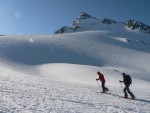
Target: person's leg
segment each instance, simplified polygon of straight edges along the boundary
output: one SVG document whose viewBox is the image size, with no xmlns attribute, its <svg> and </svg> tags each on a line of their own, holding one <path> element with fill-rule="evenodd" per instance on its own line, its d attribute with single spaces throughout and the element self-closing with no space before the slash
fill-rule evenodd
<svg viewBox="0 0 150 113">
<path fill-rule="evenodd" d="M 125 85 L 124 89 L 125 97 L 128 97 L 126 90 L 127 90 Z"/>
<path fill-rule="evenodd" d="M 105 82 L 102 82 L 102 89 L 104 93 L 105 91 L 105 86 L 104 88 Z"/>
<path fill-rule="evenodd" d="M 108 92 L 110 90 L 106 87 L 105 86 L 105 91 Z"/>
<path fill-rule="evenodd" d="M 106 87 L 105 86 L 105 82 L 102 82 L 103 93 L 104 92 L 108 92 L 110 90 Z"/>
<path fill-rule="evenodd" d="M 127 91 L 130 95 L 133 99 L 134 97 L 134 96 L 132 92 L 130 91 L 129 86 L 126 86 Z"/>
<path fill-rule="evenodd" d="M 110 91 L 109 90 L 105 85 L 105 82 L 104 85 L 104 87 L 106 92 Z"/>
</svg>

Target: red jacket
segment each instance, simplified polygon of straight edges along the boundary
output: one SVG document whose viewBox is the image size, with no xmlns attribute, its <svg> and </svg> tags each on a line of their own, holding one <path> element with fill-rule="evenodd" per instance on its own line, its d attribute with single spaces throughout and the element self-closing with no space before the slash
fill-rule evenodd
<svg viewBox="0 0 150 113">
<path fill-rule="evenodd" d="M 99 76 L 100 77 L 96 80 L 100 80 L 101 82 L 105 82 L 105 80 L 104 75 L 100 73 Z"/>
</svg>

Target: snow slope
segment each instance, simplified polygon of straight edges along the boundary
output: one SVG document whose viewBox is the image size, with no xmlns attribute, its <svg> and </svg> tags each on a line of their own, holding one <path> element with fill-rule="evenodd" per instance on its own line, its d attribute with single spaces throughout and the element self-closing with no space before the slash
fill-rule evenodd
<svg viewBox="0 0 150 113">
<path fill-rule="evenodd" d="M 54 64 L 58 66 L 56 70 L 62 70 L 64 71 L 59 78 L 62 76 L 65 77 L 64 73 L 67 74 L 69 73 L 71 76 L 71 78 L 76 78 L 76 73 L 81 77 L 81 81 L 88 80 L 90 76 L 94 80 L 90 80 L 93 84 L 82 83 L 78 83 L 73 79 L 72 81 L 69 77 L 70 82 L 57 81 L 51 80 L 41 77 L 37 77 L 30 75 L 24 74 L 21 72 L 9 69 L 6 67 L 1 66 L 0 81 L 0 111 L 3 113 L 13 112 L 18 113 L 114 113 L 112 112 L 119 113 L 126 113 L 124 112 L 131 113 L 129 112 L 136 113 L 148 113 L 150 110 L 150 103 L 149 96 L 150 92 L 149 89 L 150 83 L 145 81 L 133 79 L 134 83 L 131 88 L 131 89 L 139 100 L 128 100 L 122 99 L 117 96 L 114 96 L 100 93 L 101 89 L 100 90 L 95 80 L 96 76 L 94 70 L 100 69 L 103 73 L 107 73 L 106 77 L 107 79 L 107 86 L 111 89 L 113 94 L 123 95 L 121 88 L 118 82 L 119 76 L 120 73 L 110 70 L 97 67 L 87 66 L 83 66 L 70 64 L 62 64 L 64 69 L 60 69 L 59 64 Z M 48 75 L 53 77 L 55 73 L 52 73 Z M 85 74 L 87 75 L 85 77 L 81 76 Z M 68 66 L 71 70 L 68 70 Z"/>
<path fill-rule="evenodd" d="M 136 37 L 131 35 L 126 38 L 122 34 L 122 37 L 117 34 L 113 35 L 108 31 L 89 31 L 87 32 L 72 33 L 57 35 L 43 35 L 35 36 L 37 35 L 31 36 L 8 36 L 0 37 L 1 39 L 0 52 L 1 62 L 11 62 L 15 63 L 19 65 L 20 64 L 30 66 L 39 66 L 44 64 L 53 63 L 69 63 L 74 64 L 91 65 L 101 67 L 105 67 L 110 68 L 113 70 L 118 70 L 122 72 L 126 72 L 130 74 L 136 78 L 140 78 L 144 80 L 150 81 L 149 73 L 150 73 L 149 67 L 150 63 L 150 46 L 136 41 L 141 39 L 146 42 L 150 42 L 149 35 L 143 34 L 137 34 Z"/>
<path fill-rule="evenodd" d="M 11 36 L 0 36 L 0 112 L 5 113 L 13 113 L 11 112 L 20 113 L 129 113 L 148 113 L 150 110 L 150 88 L 150 38 L 149 34 L 141 32 L 136 32 L 121 25 L 122 24 L 117 24 L 108 27 L 104 26 L 96 30 L 94 29 L 82 32 L 47 35 L 29 35 L 21 36 L 23 35 Z M 133 79 L 133 83 L 130 90 L 135 94 L 137 100 L 126 100 L 118 97 L 117 95 L 123 95 L 122 87 L 118 81 L 123 79 L 121 73 L 124 72 L 130 74 Z M 105 75 L 106 81 L 106 85 L 115 96 L 100 93 L 101 90 L 95 80 L 98 76 L 97 71 L 101 72 Z"/>
<path fill-rule="evenodd" d="M 96 112 L 105 113 L 113 112 L 120 113 L 126 112 L 141 113 L 148 113 L 150 110 L 150 103 L 149 96 L 150 82 L 149 71 L 150 59 L 149 46 L 135 41 L 140 39 L 135 39 L 131 37 L 112 36 L 110 31 L 89 31 L 87 32 L 73 33 L 57 35 L 43 35 L 21 36 L 4 36 L 0 37 L 0 84 L 0 112 L 33 113 L 33 112 L 40 113 L 81 113 L 85 112 L 88 113 L 98 113 Z M 101 90 L 95 80 L 97 78 L 96 71 L 101 71 L 105 76 L 107 81 L 106 84 L 109 87 L 113 94 L 123 95 L 121 87 L 118 81 L 122 79 L 121 73 L 124 72 L 131 74 L 133 78 L 133 84 L 131 89 L 139 100 L 129 100 L 121 99 L 117 96 L 101 94 L 99 93 Z M 146 35 L 142 40 L 149 41 L 149 37 Z M 130 43 L 127 39 L 133 40 Z"/>
</svg>

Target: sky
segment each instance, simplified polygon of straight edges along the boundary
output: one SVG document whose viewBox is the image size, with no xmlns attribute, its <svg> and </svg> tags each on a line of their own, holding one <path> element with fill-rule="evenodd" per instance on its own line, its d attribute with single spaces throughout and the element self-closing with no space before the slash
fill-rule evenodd
<svg viewBox="0 0 150 113">
<path fill-rule="evenodd" d="M 113 19 L 120 22 L 132 19 L 140 21 L 148 25 L 150 25 L 150 0 L 0 0 L 0 35 L 15 35 L 44 34 L 52 34 L 63 26 L 70 26 L 75 18 L 79 16 L 80 12 L 85 12 L 95 17 L 100 19 L 107 18 Z"/>
</svg>

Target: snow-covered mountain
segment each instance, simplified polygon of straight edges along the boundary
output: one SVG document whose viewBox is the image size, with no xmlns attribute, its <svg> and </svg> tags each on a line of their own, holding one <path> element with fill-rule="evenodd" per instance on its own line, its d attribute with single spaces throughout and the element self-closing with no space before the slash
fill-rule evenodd
<svg viewBox="0 0 150 113">
<path fill-rule="evenodd" d="M 113 113 L 111 112 L 120 113 L 128 112 L 137 113 L 148 113 L 150 110 L 150 101 L 149 97 L 150 91 L 147 89 L 150 89 L 150 34 L 144 32 L 140 29 L 129 27 L 131 23 L 120 23 L 113 20 L 105 19 L 101 21 L 85 13 L 82 13 L 74 22 L 73 26 L 67 28 L 67 33 L 44 35 L 28 35 L 0 36 L 0 112 L 5 113 L 13 113 L 11 112 L 20 113 Z M 132 82 L 131 90 L 136 96 L 137 100 L 126 100 L 118 97 L 117 95 L 124 96 L 121 84 L 117 81 L 122 80 L 122 73 L 124 72 L 131 75 L 133 83 Z M 97 71 L 101 72 L 105 75 L 106 81 L 106 85 L 111 91 L 110 95 L 98 93 L 102 90 L 101 89 L 95 80 L 98 76 Z M 76 26 L 76 32 L 71 28 Z"/>
<path fill-rule="evenodd" d="M 114 20 L 113 20 L 106 18 L 102 19 L 98 19 L 84 12 L 81 12 L 79 16 L 80 17 L 78 17 L 73 21 L 72 25 L 68 27 L 69 26 L 65 26 L 56 31 L 55 30 L 55 34 L 64 33 L 79 32 L 93 30 L 110 30 L 110 26 L 112 29 L 113 27 L 115 28 L 119 27 L 117 28 L 121 28 L 123 29 L 125 27 L 134 31 L 147 33 L 150 34 L 150 26 L 147 25 L 141 22 L 134 20 L 128 20 L 125 22 L 117 22 Z"/>
</svg>

